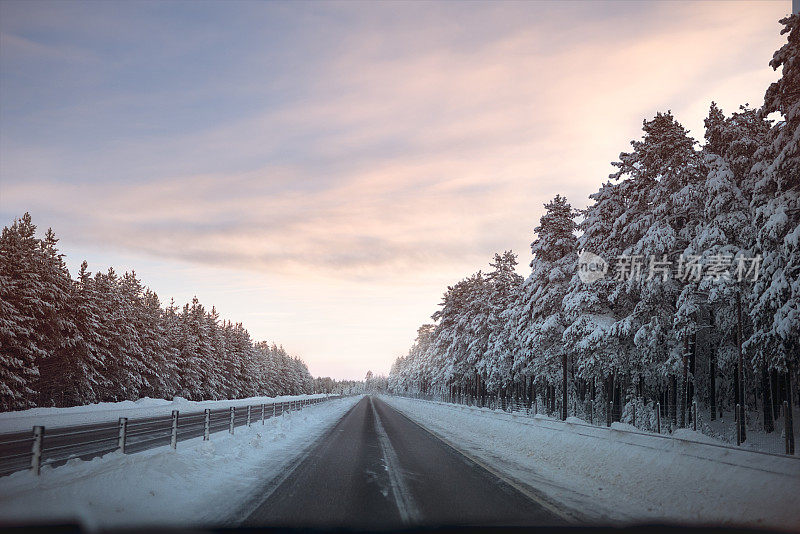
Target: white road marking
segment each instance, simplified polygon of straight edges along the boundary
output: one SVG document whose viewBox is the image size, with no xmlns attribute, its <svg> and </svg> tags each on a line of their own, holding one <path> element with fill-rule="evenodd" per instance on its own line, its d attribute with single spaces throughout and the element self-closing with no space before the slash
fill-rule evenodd
<svg viewBox="0 0 800 534">
<path fill-rule="evenodd" d="M 517 490 L 531 500 L 569 523 L 586 524 L 586 520 L 580 518 L 577 513 L 568 511 L 548 500 L 542 495 L 535 492 L 524 483 L 510 476 L 502 473 L 476 457 L 455 445 L 455 444 L 438 433 L 424 426 L 407 415 L 398 409 L 392 407 L 407 420 L 436 439 L 440 440 L 454 451 L 473 463 Z"/>
<path fill-rule="evenodd" d="M 375 429 L 387 469 L 392 492 L 401 520 L 405 524 L 410 524 L 419 523 L 421 520 L 420 514 L 403 476 L 398 457 L 382 424 L 378 413 L 373 404 L 372 397 L 369 397 L 370 406 L 375 418 Z"/>
</svg>

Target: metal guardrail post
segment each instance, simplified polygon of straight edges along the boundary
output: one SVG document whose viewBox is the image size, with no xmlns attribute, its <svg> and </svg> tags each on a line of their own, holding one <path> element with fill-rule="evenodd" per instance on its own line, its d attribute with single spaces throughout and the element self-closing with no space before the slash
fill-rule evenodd
<svg viewBox="0 0 800 534">
<path fill-rule="evenodd" d="M 261 404 L 261 422 L 263 426 L 265 422 L 265 404 Z"/>
<path fill-rule="evenodd" d="M 119 417 L 119 427 L 118 448 L 121 453 L 125 454 L 127 431 L 127 426 L 128 418 L 124 417 Z"/>
<path fill-rule="evenodd" d="M 176 449 L 177 445 L 177 434 L 178 424 L 179 410 L 172 410 L 172 420 L 171 437 L 170 444 L 173 449 Z"/>
<path fill-rule="evenodd" d="M 660 402 L 656 402 L 656 431 L 659 435 L 661 432 L 661 425 Z"/>
<path fill-rule="evenodd" d="M 231 406 L 230 408 L 229 423 L 229 432 L 232 436 L 234 434 L 235 422 L 235 407 Z"/>
<path fill-rule="evenodd" d="M 31 462 L 31 470 L 36 476 L 40 476 L 41 458 L 43 447 L 43 440 L 45 428 L 44 426 L 33 426 L 33 438 Z"/>
<path fill-rule="evenodd" d="M 210 438 L 210 421 L 211 409 L 204 409 L 204 429 L 203 440 L 207 442 Z"/>
<path fill-rule="evenodd" d="M 251 425 L 251 407 L 249 404 L 247 407 L 247 426 L 250 427 Z"/>
</svg>

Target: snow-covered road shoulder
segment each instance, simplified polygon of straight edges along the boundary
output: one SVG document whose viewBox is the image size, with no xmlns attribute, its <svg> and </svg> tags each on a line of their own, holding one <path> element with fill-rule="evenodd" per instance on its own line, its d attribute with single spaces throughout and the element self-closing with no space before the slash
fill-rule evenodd
<svg viewBox="0 0 800 534">
<path fill-rule="evenodd" d="M 246 427 L 238 427 L 234 436 L 224 433 L 213 434 L 207 443 L 198 438 L 180 442 L 177 450 L 162 447 L 130 455 L 112 453 L 90 461 L 72 460 L 62 467 L 44 467 L 39 478 L 28 472 L 19 472 L 0 479 L 0 517 L 3 523 L 30 523 L 78 520 L 87 527 L 216 526 L 236 522 L 234 515 L 252 496 L 253 492 L 278 475 L 340 419 L 361 397 L 347 397 L 312 406 Z"/>
<path fill-rule="evenodd" d="M 581 522 L 623 524 L 645 522 L 665 522 L 704 525 L 736 525 L 793 530 L 800 524 L 800 509 L 796 501 L 800 483 L 800 460 L 673 439 L 667 439 L 604 428 L 582 426 L 545 419 L 536 419 L 467 407 L 394 397 L 382 397 L 385 401 L 471 457 L 498 473 L 530 488 L 547 500 L 562 507 Z"/>
</svg>

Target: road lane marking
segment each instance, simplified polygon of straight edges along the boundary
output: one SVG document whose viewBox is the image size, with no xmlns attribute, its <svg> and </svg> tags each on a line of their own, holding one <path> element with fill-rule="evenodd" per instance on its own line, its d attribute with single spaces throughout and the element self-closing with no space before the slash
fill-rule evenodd
<svg viewBox="0 0 800 534">
<path fill-rule="evenodd" d="M 384 405 L 388 406 L 408 421 L 444 444 L 470 462 L 478 466 L 519 492 L 529 499 L 568 523 L 586 524 L 576 513 L 562 509 L 554 503 L 523 482 L 509 475 L 504 474 L 490 466 L 473 455 L 461 449 L 449 440 L 418 422 L 400 410 L 384 402 Z"/>
<path fill-rule="evenodd" d="M 420 514 L 402 474 L 399 459 L 383 426 L 379 415 L 373 404 L 372 397 L 369 397 L 370 407 L 375 417 L 375 429 L 378 440 L 387 469 L 390 483 L 396 506 L 402 522 L 407 525 L 421 522 Z"/>
<path fill-rule="evenodd" d="M 275 492 L 318 448 L 329 444 L 328 438 L 336 431 L 341 433 L 342 429 L 337 429 L 340 423 L 352 413 L 361 401 L 360 399 L 340 417 L 336 420 L 314 440 L 307 444 L 305 448 L 262 488 L 257 496 L 246 503 L 231 515 L 223 523 L 223 527 L 241 528 L 251 524 L 253 516 L 259 511 Z M 259 524 L 255 525 L 264 526 Z"/>
</svg>

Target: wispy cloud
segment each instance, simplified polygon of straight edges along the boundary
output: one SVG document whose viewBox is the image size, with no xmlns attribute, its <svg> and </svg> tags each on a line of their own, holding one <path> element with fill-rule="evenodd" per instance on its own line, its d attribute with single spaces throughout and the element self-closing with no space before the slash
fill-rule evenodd
<svg viewBox="0 0 800 534">
<path fill-rule="evenodd" d="M 321 300 L 341 283 L 374 299 L 393 284 L 412 284 L 424 273 L 467 273 L 482 266 L 491 252 L 514 247 L 527 265 L 527 247 L 545 201 L 560 192 L 581 207 L 610 170 L 609 162 L 638 135 L 642 119 L 669 107 L 700 138 L 703 116 L 713 98 L 729 110 L 747 101 L 757 106 L 774 75 L 766 63 L 781 42 L 776 21 L 789 7 L 782 1 L 751 3 L 607 3 L 591 2 L 479 3 L 157 4 L 1 3 L 0 34 L 0 213 L 7 221 L 26 210 L 55 227 L 67 242 L 86 248 L 99 245 L 148 257 L 269 274 L 316 284 L 313 293 Z"/>
</svg>

